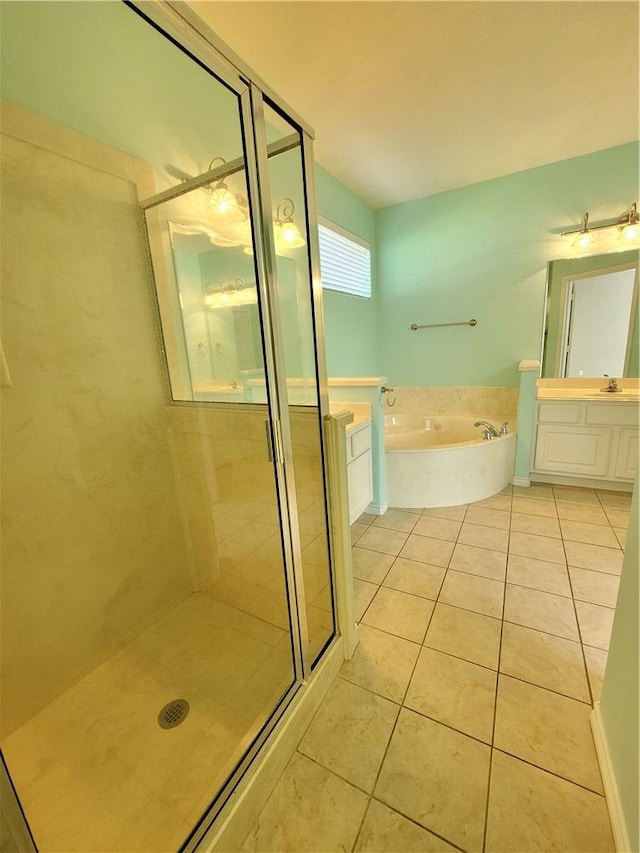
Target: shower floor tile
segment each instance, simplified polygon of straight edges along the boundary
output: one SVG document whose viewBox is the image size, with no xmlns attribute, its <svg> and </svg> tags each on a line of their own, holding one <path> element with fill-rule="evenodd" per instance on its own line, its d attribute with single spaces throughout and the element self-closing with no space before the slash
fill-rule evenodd
<svg viewBox="0 0 640 853">
<path fill-rule="evenodd" d="M 2 748 L 39 849 L 43 851 L 126 851 L 175 850 L 191 830 L 194 804 L 206 806 L 248 746 L 268 712 L 292 682 L 290 654 L 278 647 L 286 633 L 198 592 L 190 596 L 130 644 L 76 684 L 4 740 Z M 157 720 L 161 707 L 178 697 L 188 700 L 190 708 L 185 720 L 173 729 L 162 729 Z M 168 846 L 149 847 L 151 838 L 159 838 L 160 828 Z"/>
</svg>

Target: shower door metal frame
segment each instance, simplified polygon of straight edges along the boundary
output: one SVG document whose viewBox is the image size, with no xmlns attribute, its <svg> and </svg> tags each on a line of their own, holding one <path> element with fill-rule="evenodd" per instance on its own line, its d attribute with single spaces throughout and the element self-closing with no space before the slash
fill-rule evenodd
<svg viewBox="0 0 640 853">
<path fill-rule="evenodd" d="M 319 241 L 316 222 L 311 220 L 310 211 L 316 211 L 315 177 L 313 154 L 313 136 L 302 127 L 298 127 L 301 152 L 301 171 L 303 184 L 305 223 L 308 241 L 308 272 L 311 291 L 311 311 L 314 339 L 314 364 L 318 395 L 319 431 L 325 501 L 325 519 L 329 557 L 331 586 L 331 599 L 335 633 L 325 644 L 317 659 L 322 655 L 339 630 L 333 567 L 334 548 L 329 513 L 327 464 L 327 452 L 324 431 L 325 416 L 329 414 L 329 402 L 324 341 L 324 328 Z M 293 124 L 292 119 L 276 101 L 256 87 L 252 86 L 252 96 L 256 110 L 262 117 L 265 103 Z M 258 149 L 258 162 L 262 186 L 268 189 L 269 179 L 266 159 L 262 153 L 265 149 L 266 141 Z M 276 293 L 277 271 L 275 247 L 271 247 L 274 278 L 273 292 Z M 259 125 L 264 132 L 265 123 L 263 119 Z M 271 193 L 265 192 L 268 199 Z"/>
<path fill-rule="evenodd" d="M 265 362 L 265 373 L 272 454 L 281 527 L 285 574 L 287 578 L 288 604 L 294 662 L 295 684 L 300 684 L 310 675 L 310 662 L 305 652 L 309 645 L 302 569 L 300 539 L 296 512 L 292 446 L 288 418 L 288 406 L 284 358 L 275 283 L 275 246 L 272 229 L 263 226 L 271 217 L 268 195 L 260 186 L 257 148 L 266 141 L 253 113 L 252 88 L 232 70 L 225 68 L 224 82 L 238 97 L 239 113 L 246 165 L 247 184 L 251 203 L 249 207 L 255 253 L 256 279 L 260 308 L 259 315 Z M 208 172 L 141 201 L 140 210 L 145 211 L 209 183 L 216 179 Z M 167 34 L 167 23 L 164 19 L 163 4 L 150 7 L 156 12 L 151 22 Z M 214 77 L 220 77 L 214 57 L 207 57 L 206 68 Z M 135 8 L 142 5 L 142 17 L 148 18 L 150 8 L 148 2 L 130 2 L 125 3 Z M 190 46 L 181 41 L 182 48 L 190 53 Z M 260 140 L 253 132 L 257 124 Z M 203 55 L 197 60 L 205 66 Z M 188 405 L 188 401 L 174 402 Z"/>
<path fill-rule="evenodd" d="M 294 683 L 273 710 L 245 755 L 221 788 L 183 846 L 182 851 L 194 851 L 263 746 L 291 701 L 311 672 L 298 517 L 296 512 L 293 459 L 285 365 L 277 298 L 276 253 L 271 213 L 268 178 L 266 137 L 264 131 L 263 92 L 300 130 L 312 293 L 312 311 L 314 334 L 320 441 L 324 483 L 330 582 L 335 630 L 325 645 L 324 651 L 336 641 L 340 632 L 335 604 L 332 531 L 328 516 L 327 459 L 323 430 L 324 418 L 329 412 L 325 359 L 317 234 L 309 212 L 315 210 L 312 144 L 313 134 L 310 128 L 274 93 L 183 3 L 170 0 L 122 0 L 130 7 L 236 93 L 239 99 L 246 164 L 247 183 L 252 203 L 250 207 L 258 286 L 261 307 L 260 320 L 264 351 L 269 412 L 273 438 L 274 470 L 282 529 L 294 663 Z M 151 207 L 159 203 L 157 196 L 140 205 Z"/>
</svg>

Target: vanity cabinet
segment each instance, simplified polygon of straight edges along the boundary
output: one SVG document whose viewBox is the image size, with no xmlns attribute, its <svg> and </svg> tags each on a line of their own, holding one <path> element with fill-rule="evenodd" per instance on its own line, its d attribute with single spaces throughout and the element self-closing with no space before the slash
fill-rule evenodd
<svg viewBox="0 0 640 853">
<path fill-rule="evenodd" d="M 371 433 L 371 422 L 368 421 L 357 425 L 347 430 L 346 438 L 347 446 L 347 465 L 350 523 L 354 522 L 364 511 L 373 500 Z"/>
<path fill-rule="evenodd" d="M 540 401 L 537 405 L 537 430 L 533 466 L 533 472 L 629 483 L 634 480 L 638 467 L 638 447 L 639 435 L 638 420 L 639 408 L 636 402 L 618 402 Z"/>
</svg>

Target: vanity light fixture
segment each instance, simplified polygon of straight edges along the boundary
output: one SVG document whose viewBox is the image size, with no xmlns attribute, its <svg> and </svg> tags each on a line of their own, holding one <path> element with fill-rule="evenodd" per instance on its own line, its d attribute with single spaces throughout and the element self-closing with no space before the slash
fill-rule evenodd
<svg viewBox="0 0 640 853">
<path fill-rule="evenodd" d="M 640 220 L 637 210 L 637 204 L 635 201 L 628 211 L 620 217 L 617 221 L 597 226 L 589 226 L 589 213 L 585 212 L 581 229 L 561 233 L 561 236 L 574 238 L 571 246 L 578 248 L 588 248 L 596 245 L 596 238 L 593 232 L 608 231 L 611 235 L 618 231 L 618 237 L 622 239 L 634 240 L 640 238 Z"/>
<path fill-rule="evenodd" d="M 209 284 L 205 286 L 204 305 L 209 308 L 232 307 L 242 305 L 257 304 L 257 292 L 255 286 L 238 277 L 233 284 L 224 280 L 216 284 Z"/>
<path fill-rule="evenodd" d="M 275 240 L 277 249 L 297 248 L 305 245 L 305 241 L 293 219 L 295 208 L 294 203 L 291 198 L 287 198 L 282 199 L 278 204 L 276 212 L 276 221 Z"/>
</svg>

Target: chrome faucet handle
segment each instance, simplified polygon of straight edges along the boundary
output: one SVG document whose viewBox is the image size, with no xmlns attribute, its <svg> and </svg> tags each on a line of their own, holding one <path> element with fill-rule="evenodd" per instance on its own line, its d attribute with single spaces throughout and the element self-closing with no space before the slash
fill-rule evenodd
<svg viewBox="0 0 640 853">
<path fill-rule="evenodd" d="M 508 428 L 507 430 L 508 424 L 508 420 L 507 422 L 503 422 L 501 426 L 499 431 L 500 435 L 507 435 L 508 433 Z"/>
<path fill-rule="evenodd" d="M 491 440 L 494 436 L 492 432 L 492 431 L 487 429 L 483 431 L 483 440 Z"/>
</svg>

